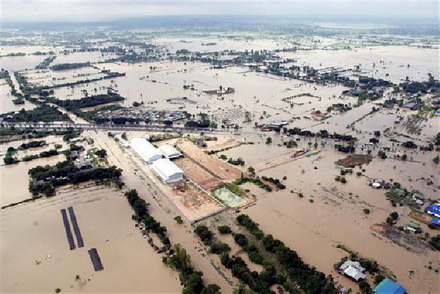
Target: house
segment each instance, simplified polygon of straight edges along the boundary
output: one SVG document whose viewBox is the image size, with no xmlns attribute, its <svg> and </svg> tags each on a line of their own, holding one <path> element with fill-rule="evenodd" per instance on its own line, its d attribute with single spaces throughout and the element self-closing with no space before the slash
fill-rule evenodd
<svg viewBox="0 0 440 294">
<path fill-rule="evenodd" d="M 373 184 L 372 182 L 372 187 L 376 189 L 380 189 L 382 185 L 381 184 L 380 182 L 374 182 Z"/>
<path fill-rule="evenodd" d="M 412 221 L 410 221 L 404 228 L 405 231 L 415 233 L 421 233 L 422 231 L 421 226 L 418 224 Z"/>
<path fill-rule="evenodd" d="M 440 218 L 438 217 L 432 217 L 431 220 L 431 224 L 438 226 L 440 226 Z"/>
<path fill-rule="evenodd" d="M 381 282 L 375 287 L 373 292 L 376 294 L 405 294 L 407 293 L 405 288 L 399 284 L 388 279 L 385 279 Z"/>
<path fill-rule="evenodd" d="M 174 159 L 181 157 L 184 155 L 173 146 L 171 145 L 162 145 L 164 146 L 160 146 L 159 149 L 165 157 L 171 160 Z"/>
<path fill-rule="evenodd" d="M 150 142 L 143 138 L 136 138 L 130 141 L 130 147 L 135 151 L 137 155 L 149 164 L 151 164 L 156 160 L 163 158 L 163 156 L 162 152 L 151 144 Z"/>
<path fill-rule="evenodd" d="M 339 272 L 344 275 L 352 279 L 357 282 L 366 278 L 366 275 L 364 274 L 365 270 L 366 269 L 362 267 L 358 261 L 347 260 L 339 266 Z"/>
<path fill-rule="evenodd" d="M 168 184 L 179 182 L 184 180 L 184 174 L 182 170 L 176 165 L 168 159 L 164 158 L 162 158 L 154 161 L 150 166 L 153 172 L 164 182 Z"/>
<path fill-rule="evenodd" d="M 427 213 L 435 216 L 436 217 L 440 217 L 440 203 L 432 203 L 427 209 L 426 211 Z"/>
<path fill-rule="evenodd" d="M 423 205 L 425 202 L 425 196 L 422 194 L 417 192 L 412 195 L 412 197 L 413 199 L 417 205 Z"/>
</svg>

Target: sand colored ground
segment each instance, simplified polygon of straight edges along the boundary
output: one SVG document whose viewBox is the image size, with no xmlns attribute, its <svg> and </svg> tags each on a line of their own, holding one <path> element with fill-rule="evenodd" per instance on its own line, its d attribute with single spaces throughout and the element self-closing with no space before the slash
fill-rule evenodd
<svg viewBox="0 0 440 294">
<path fill-rule="evenodd" d="M 198 164 L 203 166 L 207 171 L 217 176 L 221 179 L 229 182 L 234 180 L 240 177 L 242 173 L 239 169 L 206 154 L 195 145 L 192 142 L 184 140 L 179 142 L 177 146 L 186 156 Z"/>
<path fill-rule="evenodd" d="M 221 184 L 223 182 L 219 178 L 205 170 L 192 160 L 188 158 L 183 158 L 174 162 L 184 171 L 185 176 L 187 177 L 207 191 L 211 191 L 214 188 Z"/>
</svg>

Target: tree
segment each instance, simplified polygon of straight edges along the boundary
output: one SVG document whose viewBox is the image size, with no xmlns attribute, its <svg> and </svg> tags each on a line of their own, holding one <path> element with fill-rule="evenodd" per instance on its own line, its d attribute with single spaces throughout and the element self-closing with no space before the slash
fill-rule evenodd
<svg viewBox="0 0 440 294">
<path fill-rule="evenodd" d="M 107 157 L 107 151 L 105 149 L 101 149 L 95 152 L 95 153 L 99 158 L 103 158 Z"/>
<path fill-rule="evenodd" d="M 219 294 L 221 293 L 220 288 L 218 285 L 214 284 L 209 284 L 202 290 L 201 294 Z"/>
<path fill-rule="evenodd" d="M 220 226 L 219 225 L 218 230 L 220 234 L 230 234 L 232 231 L 230 227 L 226 225 L 222 225 L 224 226 Z"/>
<path fill-rule="evenodd" d="M 174 219 L 178 224 L 182 224 L 183 222 L 182 217 L 178 215 L 179 216 L 175 216 Z"/>
</svg>

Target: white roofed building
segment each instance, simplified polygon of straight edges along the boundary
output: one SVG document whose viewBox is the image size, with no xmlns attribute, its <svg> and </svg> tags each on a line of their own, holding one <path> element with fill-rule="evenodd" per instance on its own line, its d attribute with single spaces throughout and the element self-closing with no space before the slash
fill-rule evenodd
<svg viewBox="0 0 440 294">
<path fill-rule="evenodd" d="M 184 155 L 174 147 L 171 145 L 162 145 L 164 146 L 160 146 L 159 149 L 165 157 L 171 160 L 177 158 L 181 157 Z"/>
<path fill-rule="evenodd" d="M 136 138 L 131 140 L 130 145 L 130 146 L 137 154 L 140 157 L 149 164 L 151 164 L 156 160 L 163 158 L 163 155 L 158 148 L 154 147 L 150 142 L 143 138 Z"/>
<path fill-rule="evenodd" d="M 352 279 L 357 282 L 366 278 L 366 275 L 364 274 L 365 270 L 366 269 L 362 267 L 358 261 L 346 260 L 345 262 L 341 264 L 339 268 L 339 272 Z"/>
<path fill-rule="evenodd" d="M 168 184 L 173 183 L 179 182 L 184 180 L 184 172 L 176 165 L 168 159 L 164 158 L 162 158 L 154 161 L 150 166 L 153 171 L 154 172 L 160 177 L 162 181 Z"/>
</svg>

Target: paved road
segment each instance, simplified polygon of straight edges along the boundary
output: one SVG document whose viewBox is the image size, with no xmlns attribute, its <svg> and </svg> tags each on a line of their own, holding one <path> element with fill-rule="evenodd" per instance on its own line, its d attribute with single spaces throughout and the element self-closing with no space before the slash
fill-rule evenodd
<svg viewBox="0 0 440 294">
<path fill-rule="evenodd" d="M 132 131 L 165 132 L 199 133 L 201 132 L 215 134 L 221 134 L 219 133 L 227 134 L 231 134 L 234 132 L 229 130 L 215 129 L 206 128 L 206 129 L 193 128 L 179 127 L 169 127 L 158 125 L 147 125 L 149 126 L 141 125 L 105 125 L 89 124 L 77 123 L 73 124 L 65 123 L 37 123 L 33 124 L 27 123 L 15 123 L 3 122 L 0 124 L 0 128 L 7 128 L 14 127 L 19 129 L 30 128 L 47 130 L 72 128 L 76 129 L 93 130 L 118 131 Z"/>
</svg>

